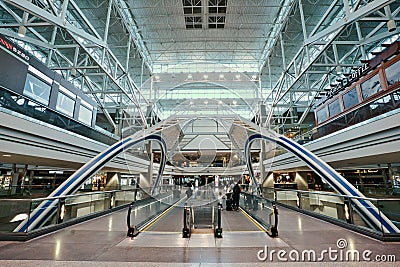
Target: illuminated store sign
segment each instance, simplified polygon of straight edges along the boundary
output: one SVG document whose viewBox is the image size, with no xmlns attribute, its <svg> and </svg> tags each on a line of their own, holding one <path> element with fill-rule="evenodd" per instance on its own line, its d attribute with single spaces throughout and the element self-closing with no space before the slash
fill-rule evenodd
<svg viewBox="0 0 400 267">
<path fill-rule="evenodd" d="M 12 52 L 23 59 L 27 61 L 29 61 L 30 58 L 28 54 L 20 49 L 20 48 L 11 43 L 6 39 L 4 37 L 0 36 L 0 42 L 1 46 L 2 46 L 8 50 Z"/>
<path fill-rule="evenodd" d="M 342 79 L 339 84 L 335 86 L 327 93 L 326 97 L 320 104 L 324 103 L 327 100 L 338 93 L 351 85 L 351 84 L 359 79 L 367 73 L 370 69 L 369 63 L 365 63 L 347 77 Z"/>
<path fill-rule="evenodd" d="M 329 91 L 324 99 L 316 104 L 317 107 L 322 104 L 332 97 L 351 85 L 354 81 L 355 82 L 363 76 L 369 71 L 378 67 L 381 63 L 386 61 L 392 57 L 393 55 L 397 55 L 400 51 L 400 42 L 397 41 L 389 45 L 387 44 L 382 44 L 383 47 L 387 47 L 383 51 L 379 52 L 375 57 L 369 60 L 369 61 L 358 68 L 347 77 L 341 80 L 340 83 L 335 86 Z"/>
</svg>

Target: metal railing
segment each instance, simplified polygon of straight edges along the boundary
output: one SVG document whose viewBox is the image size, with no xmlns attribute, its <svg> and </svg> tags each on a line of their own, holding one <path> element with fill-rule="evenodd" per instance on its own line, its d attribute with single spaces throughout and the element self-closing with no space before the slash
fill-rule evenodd
<svg viewBox="0 0 400 267">
<path fill-rule="evenodd" d="M 222 226 L 221 228 L 222 221 L 221 214 L 222 208 L 222 204 L 220 203 L 218 203 L 217 208 L 217 219 L 214 223 L 214 237 L 217 238 L 222 238 Z"/>
<path fill-rule="evenodd" d="M 177 196 L 176 191 L 172 187 L 168 187 L 161 191 L 164 191 L 155 197 L 149 197 L 145 199 L 138 200 L 130 204 L 127 215 L 127 225 L 128 229 L 127 236 L 133 238 L 136 236 L 144 229 L 148 226 L 161 214 L 176 203 L 182 200 L 184 195 L 181 191 Z"/>
<path fill-rule="evenodd" d="M 382 216 L 386 216 L 396 227 L 400 229 L 400 198 L 380 198 L 358 197 L 343 195 L 327 192 L 323 192 L 270 188 L 263 188 L 262 196 L 266 199 L 290 208 L 307 214 L 316 217 L 332 222 L 339 225 L 376 238 L 387 241 L 400 240 L 400 233 L 388 233 L 384 232 L 383 221 Z M 374 227 L 367 222 L 369 221 L 356 211 L 360 208 L 360 200 L 369 201 L 376 207 L 375 210 L 380 217 L 380 228 Z"/>
<path fill-rule="evenodd" d="M 185 238 L 190 238 L 193 226 L 193 219 L 192 212 L 192 208 L 185 205 L 185 206 L 183 210 L 183 222 L 182 237 Z"/>
<path fill-rule="evenodd" d="M 104 130 L 99 127 L 91 127 L 80 122 L 46 106 L 38 102 L 0 86 L 0 108 L 18 113 L 31 118 L 47 123 L 52 127 L 55 126 L 64 129 L 100 142 L 109 145 L 113 144 L 118 141 L 118 137 L 111 133 Z"/>
<path fill-rule="evenodd" d="M 278 210 L 276 206 L 273 201 L 260 196 L 255 195 L 242 192 L 240 195 L 239 204 L 242 209 L 249 215 L 259 223 L 266 229 L 266 233 L 271 237 L 278 237 Z"/>
<path fill-rule="evenodd" d="M 102 215 L 121 208 L 126 207 L 136 199 L 143 201 L 149 198 L 149 195 L 141 189 L 134 189 L 103 191 L 99 191 L 81 194 L 68 195 L 64 196 L 27 199 L 0 199 L 0 240 L 27 240 L 36 236 L 56 230 L 69 225 Z M 32 213 L 41 203 L 47 201 L 54 201 L 58 204 L 55 205 L 51 216 L 47 218 L 38 228 L 22 232 L 14 231 L 21 223 L 29 219 Z"/>
</svg>

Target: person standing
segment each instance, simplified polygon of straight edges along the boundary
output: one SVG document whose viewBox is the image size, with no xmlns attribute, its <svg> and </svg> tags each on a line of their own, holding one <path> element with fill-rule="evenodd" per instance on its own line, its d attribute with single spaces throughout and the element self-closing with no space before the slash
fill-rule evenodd
<svg viewBox="0 0 400 267">
<path fill-rule="evenodd" d="M 234 210 L 239 211 L 239 202 L 240 194 L 241 190 L 239 185 L 236 181 L 234 188 L 233 186 L 233 195 L 232 193 L 233 199 L 233 209 L 236 209 Z"/>
</svg>

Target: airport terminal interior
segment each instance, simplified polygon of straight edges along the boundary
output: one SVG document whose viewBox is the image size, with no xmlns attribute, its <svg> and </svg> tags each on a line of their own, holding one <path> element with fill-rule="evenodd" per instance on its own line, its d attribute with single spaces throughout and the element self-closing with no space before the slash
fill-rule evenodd
<svg viewBox="0 0 400 267">
<path fill-rule="evenodd" d="M 0 0 L 0 266 L 253 266 L 280 265 L 317 266 L 396 266 L 400 260 L 400 0 L 44 0 Z"/>
</svg>

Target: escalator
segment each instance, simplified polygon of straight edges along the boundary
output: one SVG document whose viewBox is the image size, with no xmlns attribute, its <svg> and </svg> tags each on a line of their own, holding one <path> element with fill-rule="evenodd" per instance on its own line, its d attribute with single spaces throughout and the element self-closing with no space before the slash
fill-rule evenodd
<svg viewBox="0 0 400 267">
<path fill-rule="evenodd" d="M 139 230 L 140 234 L 132 240 L 129 244 L 138 247 L 142 246 L 165 247 L 226 247 L 239 246 L 252 247 L 263 246 L 270 237 L 268 223 L 261 223 L 257 222 L 257 218 L 264 218 L 267 220 L 271 218 L 271 207 L 266 200 L 260 200 L 253 202 L 260 206 L 253 212 L 247 212 L 245 203 L 246 195 L 242 195 L 241 206 L 240 212 L 223 210 L 220 199 L 215 198 L 214 189 L 209 192 L 197 192 L 190 198 L 182 197 L 181 199 Z"/>
</svg>

